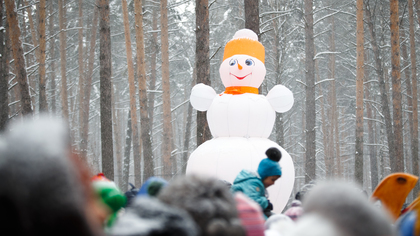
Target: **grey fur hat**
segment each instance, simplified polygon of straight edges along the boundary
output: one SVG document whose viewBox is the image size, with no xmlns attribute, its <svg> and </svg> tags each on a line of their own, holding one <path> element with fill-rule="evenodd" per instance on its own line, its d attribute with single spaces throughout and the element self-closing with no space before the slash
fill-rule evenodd
<svg viewBox="0 0 420 236">
<path fill-rule="evenodd" d="M 121 216 L 117 220 L 114 225 L 110 230 L 108 234 L 114 236 L 157 236 L 164 235 L 168 236 L 172 235 L 177 236 L 194 236 L 198 235 L 198 228 L 192 219 L 184 210 L 175 208 L 167 205 L 154 198 L 144 197 L 137 197 Z"/>
<path fill-rule="evenodd" d="M 369 201 L 356 184 L 342 181 L 327 181 L 316 185 L 308 194 L 303 201 L 303 207 L 305 211 L 304 216 L 298 220 L 296 230 L 292 236 L 297 235 L 302 236 L 309 235 L 314 236 L 318 235 L 327 236 L 332 235 L 355 236 L 372 236 L 395 235 L 395 230 L 390 219 L 385 211 L 376 207 Z"/>
<path fill-rule="evenodd" d="M 226 184 L 219 180 L 212 178 L 194 175 L 188 175 L 179 177 L 169 182 L 168 186 L 159 193 L 158 198 L 162 201 L 170 205 L 185 209 L 192 217 L 200 228 L 200 235 L 205 236 L 209 236 L 216 235 L 221 236 L 226 235 L 233 236 L 245 235 L 245 230 L 242 226 L 238 216 L 235 201 Z"/>
</svg>

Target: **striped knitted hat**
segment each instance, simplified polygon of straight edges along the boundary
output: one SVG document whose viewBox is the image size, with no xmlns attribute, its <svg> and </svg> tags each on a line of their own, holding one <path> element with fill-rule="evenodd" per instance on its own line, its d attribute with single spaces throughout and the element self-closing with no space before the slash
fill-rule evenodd
<svg viewBox="0 0 420 236">
<path fill-rule="evenodd" d="M 265 225 L 265 221 L 261 207 L 257 203 L 250 199 L 241 192 L 237 192 L 234 197 L 235 199 L 239 217 L 241 221 L 242 226 L 245 228 L 247 236 L 264 236 Z"/>
</svg>

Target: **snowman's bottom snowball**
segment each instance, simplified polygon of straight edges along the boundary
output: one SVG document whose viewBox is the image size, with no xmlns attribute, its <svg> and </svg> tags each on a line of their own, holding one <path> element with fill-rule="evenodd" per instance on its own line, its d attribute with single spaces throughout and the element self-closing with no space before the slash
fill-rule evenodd
<svg viewBox="0 0 420 236">
<path fill-rule="evenodd" d="M 271 147 L 277 147 L 282 153 L 282 157 L 280 161 L 280 165 L 282 169 L 282 177 L 276 181 L 275 185 L 271 186 L 267 189 L 269 194 L 268 198 L 274 206 L 274 213 L 281 213 L 288 201 L 293 189 L 295 175 L 294 164 L 289 154 L 281 147 L 276 143 L 268 139 L 262 138 L 221 137 L 207 141 L 198 147 L 191 155 L 188 161 L 187 166 L 186 173 L 190 174 L 209 175 L 232 183 L 237 175 L 242 169 L 246 169 L 256 171 L 259 163 L 262 159 L 266 158 L 265 151 Z"/>
</svg>

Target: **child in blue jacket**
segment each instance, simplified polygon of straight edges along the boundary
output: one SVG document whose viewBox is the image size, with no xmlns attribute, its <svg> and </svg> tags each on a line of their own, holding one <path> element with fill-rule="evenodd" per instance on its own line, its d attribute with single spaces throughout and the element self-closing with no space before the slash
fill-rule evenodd
<svg viewBox="0 0 420 236">
<path fill-rule="evenodd" d="M 281 157 L 281 153 L 279 149 L 273 147 L 268 149 L 265 154 L 266 154 L 268 158 L 263 159 L 259 164 L 257 171 L 258 172 L 254 172 L 249 170 L 242 170 L 237 176 L 232 185 L 231 190 L 233 192 L 242 192 L 250 198 L 259 204 L 262 208 L 266 217 L 269 217 L 273 208 L 272 204 L 269 201 L 266 196 L 266 188 L 274 184 L 276 180 L 280 178 L 282 173 L 281 168 L 278 162 L 280 161 Z"/>
</svg>

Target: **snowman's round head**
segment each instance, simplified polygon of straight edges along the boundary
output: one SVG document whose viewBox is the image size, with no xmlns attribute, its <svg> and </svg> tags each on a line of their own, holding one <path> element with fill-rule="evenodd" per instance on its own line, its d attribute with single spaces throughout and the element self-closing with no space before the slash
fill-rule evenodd
<svg viewBox="0 0 420 236">
<path fill-rule="evenodd" d="M 223 83 L 226 88 L 230 87 L 241 86 L 258 88 L 262 83 L 266 73 L 266 69 L 264 64 L 265 54 L 264 46 L 258 41 L 258 36 L 252 31 L 247 29 L 243 29 L 236 32 L 233 39 L 226 44 L 225 48 L 223 61 L 220 67 L 219 72 Z"/>
</svg>

